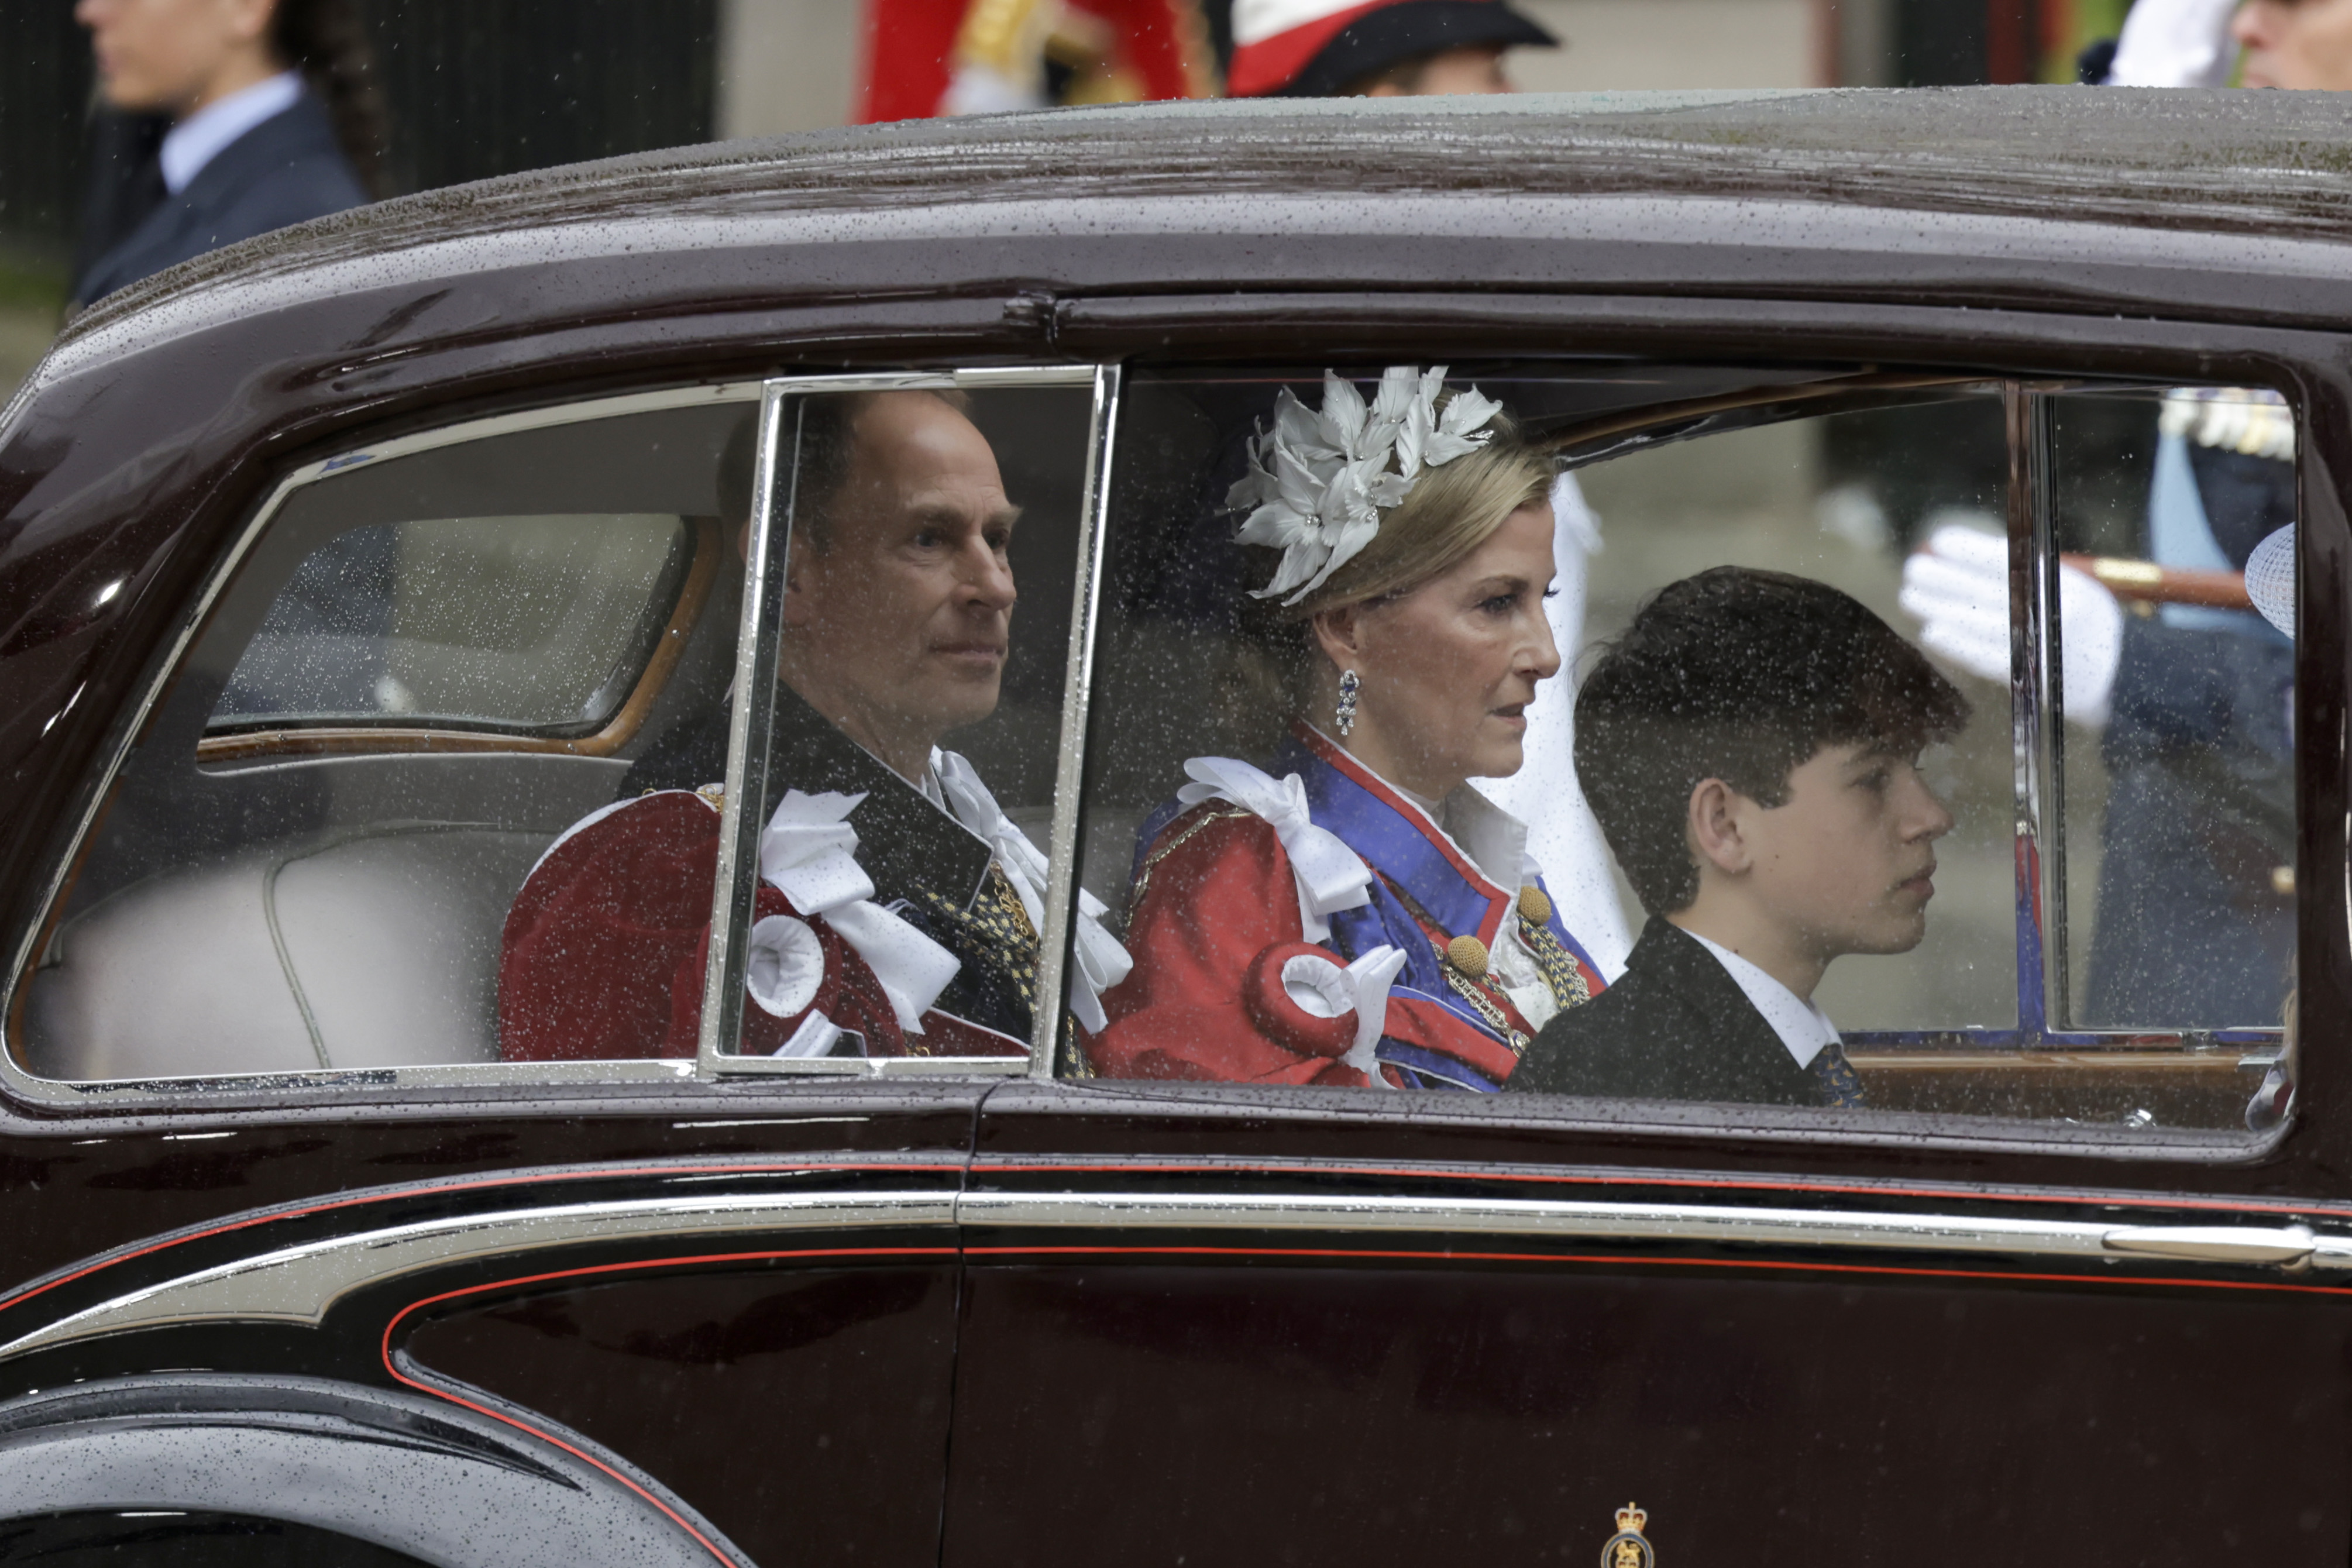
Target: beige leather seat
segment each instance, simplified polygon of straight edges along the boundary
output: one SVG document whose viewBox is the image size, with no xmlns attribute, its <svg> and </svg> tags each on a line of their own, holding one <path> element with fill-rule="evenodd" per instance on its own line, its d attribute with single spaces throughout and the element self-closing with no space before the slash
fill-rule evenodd
<svg viewBox="0 0 2352 1568">
<path fill-rule="evenodd" d="M 471 824 L 397 823 L 238 856 L 215 867 L 159 878 L 124 890 L 76 918 L 59 932 L 33 984 L 26 1022 L 32 1069 L 45 1077 L 91 1079 L 290 1071 L 490 1061 L 497 1058 L 497 985 L 500 935 L 509 906 L 550 836 Z"/>
</svg>

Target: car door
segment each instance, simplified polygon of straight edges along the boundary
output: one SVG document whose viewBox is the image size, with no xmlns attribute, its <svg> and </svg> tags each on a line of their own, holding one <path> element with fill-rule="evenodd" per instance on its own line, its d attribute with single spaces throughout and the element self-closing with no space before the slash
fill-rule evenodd
<svg viewBox="0 0 2352 1568">
<path fill-rule="evenodd" d="M 1661 588 L 1710 568 L 1778 571 L 1833 586 L 1930 652 L 1973 712 L 1919 767 L 1949 811 L 1925 936 L 1910 952 L 1838 958 L 1817 993 L 1867 1094 L 1860 1108 L 1530 1095 L 1207 1081 L 1228 1037 L 1172 1027 L 1129 1077 L 1034 1077 L 991 1094 L 971 1176 L 945 1560 L 1292 1561 L 1966 1562 L 2025 1553 L 2133 1562 L 2340 1561 L 2352 1536 L 2344 1190 L 2331 1170 L 2341 943 L 2337 760 L 2340 628 L 2316 617 L 2283 635 L 2244 596 L 2249 544 L 2298 525 L 2304 606 L 2336 604 L 2342 452 L 2302 399 L 2328 348 L 2310 342 L 2231 388 L 2152 353 L 2142 374 L 2053 377 L 2054 349 L 1962 323 L 1841 358 L 1804 350 L 1851 331 L 1827 310 L 1780 319 L 1798 359 L 1727 363 L 1702 345 L 1741 318 L 1675 321 L 1622 363 L 1477 362 L 1391 303 L 1370 309 L 1420 352 L 1158 368 L 1129 377 L 1110 495 L 1079 876 L 1123 912 L 1161 856 L 1189 756 L 1265 757 L 1265 713 L 1231 686 L 1236 597 L 1251 586 L 1226 492 L 1287 405 L 1333 408 L 1328 371 L 1373 396 L 1391 364 L 1498 399 L 1575 483 L 1555 491 L 1560 656 L 1586 670 Z M 1482 784 L 1529 818 L 1554 903 L 1608 981 L 1621 981 L 1643 912 L 1533 709 L 1527 778 Z"/>
<path fill-rule="evenodd" d="M 909 392 L 954 413 L 1026 520 L 1006 568 L 1033 607 L 1003 655 L 1010 668 L 959 738 L 1009 834 L 1032 833 L 1045 867 L 1069 609 L 1094 449 L 1095 371 L 993 371 L 968 394 L 946 373 L 700 383 L 555 399 L 384 433 L 263 475 L 225 553 L 182 566 L 202 579 L 59 844 L 50 904 L 11 982 L 6 1161 L 37 1175 L 14 1212 L 0 1342 L 0 1534 L 27 1551 L 313 1551 L 356 1562 L 934 1562 L 943 1494 L 960 1265 L 953 1213 L 977 1102 L 1028 1046 L 771 1054 L 775 985 L 750 984 L 761 831 L 786 796 L 820 787 L 753 741 L 782 701 L 794 518 L 810 532 L 798 438 L 813 410 Z M 656 812 L 669 837 L 624 841 L 564 887 L 580 919 L 551 925 L 545 872 L 627 811 Z M 964 834 L 980 866 L 1017 851 Z"/>
</svg>

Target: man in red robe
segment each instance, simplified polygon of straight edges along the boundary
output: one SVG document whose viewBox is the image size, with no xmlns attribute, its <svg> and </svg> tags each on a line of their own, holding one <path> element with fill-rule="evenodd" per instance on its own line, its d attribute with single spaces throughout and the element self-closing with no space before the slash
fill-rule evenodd
<svg viewBox="0 0 2352 1568">
<path fill-rule="evenodd" d="M 945 731 L 987 718 L 996 708 L 1016 592 L 1006 552 L 1019 510 L 1007 498 L 992 448 L 950 393 L 898 392 L 811 396 L 797 407 L 797 468 L 776 707 L 740 1050 L 780 1055 L 1008 1055 L 1024 1052 L 1031 1027 L 1045 864 L 961 757 L 937 748 Z M 501 972 L 501 1052 L 509 1060 L 693 1055 L 698 1033 L 730 715 L 723 703 L 665 732 L 632 766 L 618 803 L 583 819 L 555 842 L 520 893 L 507 921 Z"/>
</svg>

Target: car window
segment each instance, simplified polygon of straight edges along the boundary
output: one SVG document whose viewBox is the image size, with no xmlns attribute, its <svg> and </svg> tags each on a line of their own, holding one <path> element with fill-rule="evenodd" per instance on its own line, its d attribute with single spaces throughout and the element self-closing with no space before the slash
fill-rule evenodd
<svg viewBox="0 0 2352 1568">
<path fill-rule="evenodd" d="M 572 735 L 591 734 L 609 722 L 644 674 L 677 605 L 696 555 L 696 524 L 677 515 L 643 514 L 438 519 L 362 526 L 341 532 L 311 551 L 278 594 L 233 671 L 207 731 L 235 734 L 279 725 L 345 722 L 482 726 Z"/>
<path fill-rule="evenodd" d="M 793 393 L 778 404 L 770 563 L 779 600 L 773 655 L 761 652 L 763 742 L 747 753 L 747 830 L 736 911 L 743 983 L 721 1000 L 727 1070 L 935 1069 L 944 1063 L 1024 1071 L 1040 1020 L 1050 908 L 1068 892 L 1066 851 L 1056 895 L 1053 859 L 1070 624 L 1086 515 L 1094 388 L 1078 385 L 986 388 L 918 387 Z M 1125 974 L 1125 956 L 1090 904 L 1076 910 L 1080 956 L 1067 1020 L 1048 1020 L 1066 1044 L 1100 1024 L 1099 989 Z"/>
<path fill-rule="evenodd" d="M 1042 1017 L 1070 1044 L 1102 1020 L 1096 994 L 1126 974 L 1124 953 L 1055 852 L 1055 801 L 1076 759 L 1063 734 L 1070 622 L 1092 499 L 1095 370 L 992 374 L 971 391 L 942 376 L 832 377 L 644 395 L 492 418 L 347 453 L 297 472 L 263 508 L 110 782 L 26 982 L 16 1058 L 39 1078 L 73 1080 L 226 1079 L 363 1069 L 455 1079 L 678 1076 L 726 1072 L 1024 1071 Z M 1094 991 L 1075 994 L 1065 1021 L 1036 1000 L 1063 991 L 1043 935 L 1072 903 Z"/>
<path fill-rule="evenodd" d="M 2063 942 L 2053 943 L 2053 996 L 2063 1000 L 2063 1026 L 2097 1031 L 2196 1030 L 2226 1038 L 2260 1038 L 2278 1026 L 2294 979 L 2294 426 L 2277 394 L 2231 388 L 2180 388 L 2165 392 L 2084 393 L 2051 399 L 2050 463 L 2059 561 L 2052 605 L 2062 652 L 2052 695 L 2060 810 L 2051 826 L 2063 874 L 2045 875 Z"/>
<path fill-rule="evenodd" d="M 1528 1095 L 1529 1108 L 1615 1098 L 1899 1110 L 2243 1131 L 2280 1047 L 2292 897 L 2291 643 L 2245 605 L 2246 556 L 2169 555 L 2162 521 L 2191 417 L 2246 437 L 2231 411 L 2253 395 L 2286 448 L 2293 426 L 2274 396 L 2158 388 L 2051 387 L 1862 368 L 1643 367 L 1563 373 L 1417 364 L 1137 376 L 1129 385 L 1108 518 L 1079 872 L 1134 964 L 1071 1070 L 1116 1078 Z M 2215 535 L 2272 537 L 2292 521 L 2291 448 L 2205 500 Z M 2227 930 L 2260 981 L 2147 984 L 2168 919 Z"/>
<path fill-rule="evenodd" d="M 692 1057 L 694 994 L 713 895 L 716 805 L 690 793 L 670 802 L 672 838 L 643 852 L 651 889 L 627 910 L 630 931 L 549 921 L 545 900 L 520 907 L 533 873 L 594 816 L 637 795 L 644 758 L 680 716 L 726 703 L 735 668 L 758 388 L 683 391 L 533 411 L 362 447 L 298 472 L 264 510 L 115 777 L 26 986 L 17 1058 L 42 1078 L 110 1079 L 533 1064 Z M 667 971 L 659 994 L 623 994 L 590 983 L 618 944 Z M 549 945 L 572 943 L 566 974 L 547 970 Z"/>
</svg>

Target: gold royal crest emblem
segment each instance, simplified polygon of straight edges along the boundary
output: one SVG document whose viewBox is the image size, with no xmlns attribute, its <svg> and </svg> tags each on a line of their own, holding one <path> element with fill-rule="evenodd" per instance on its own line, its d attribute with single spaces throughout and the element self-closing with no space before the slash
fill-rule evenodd
<svg viewBox="0 0 2352 1568">
<path fill-rule="evenodd" d="M 1601 1559 L 1601 1568 L 1654 1568 L 1654 1552 L 1643 1533 L 1647 1520 L 1646 1512 L 1634 1503 L 1630 1502 L 1614 1514 L 1618 1531 L 1605 1543 Z"/>
</svg>

